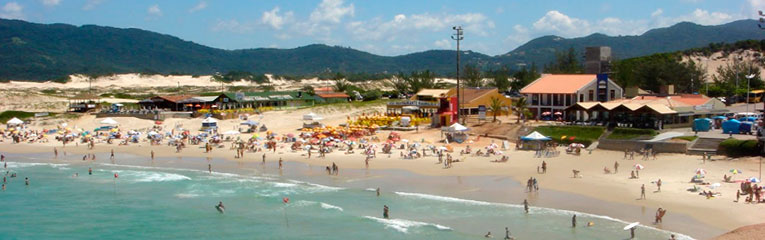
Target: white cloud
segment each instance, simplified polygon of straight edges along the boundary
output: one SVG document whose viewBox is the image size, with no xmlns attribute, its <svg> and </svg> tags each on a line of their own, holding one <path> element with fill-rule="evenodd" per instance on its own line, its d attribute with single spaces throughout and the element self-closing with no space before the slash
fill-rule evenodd
<svg viewBox="0 0 765 240">
<path fill-rule="evenodd" d="M 238 21 L 233 19 L 229 20 L 220 20 L 220 18 L 212 28 L 212 30 L 217 32 L 220 31 L 226 31 L 236 33 L 246 33 L 250 32 L 254 30 L 254 28 L 252 24 L 245 23 L 241 23 Z"/>
<path fill-rule="evenodd" d="M 402 14 L 395 15 L 392 19 L 385 21 L 377 18 L 367 21 L 357 21 L 349 23 L 346 27 L 353 36 L 358 39 L 371 40 L 378 40 L 385 39 L 392 41 L 398 38 L 408 36 L 412 34 L 421 33 L 425 31 L 432 32 L 438 32 L 448 30 L 457 25 L 463 26 L 465 32 L 485 36 L 489 35 L 487 29 L 491 29 L 495 27 L 493 22 L 481 13 L 470 13 L 453 15 L 443 14 L 433 15 L 435 14 L 424 13 L 426 14 L 414 14 L 409 16 Z"/>
<path fill-rule="evenodd" d="M 87 0 L 85 4 L 86 5 L 83 5 L 82 9 L 88 11 L 86 10 L 91 10 L 93 9 L 102 3 L 103 0 Z"/>
<path fill-rule="evenodd" d="M 656 9 L 653 13 L 652 11 L 651 17 L 656 17 L 661 15 L 662 13 L 663 15 L 663 10 L 660 8 Z"/>
<path fill-rule="evenodd" d="M 544 16 L 532 24 L 535 30 L 542 32 L 552 33 L 556 33 L 561 34 L 567 36 L 573 36 L 581 34 L 582 32 L 590 27 L 590 25 L 588 21 L 576 18 L 570 17 L 556 10 L 552 10 L 547 12 Z"/>
<path fill-rule="evenodd" d="M 42 4 L 49 7 L 55 6 L 60 4 L 61 0 L 42 0 Z"/>
<path fill-rule="evenodd" d="M 754 18 L 758 18 L 761 16 L 757 15 L 757 11 L 765 11 L 765 1 L 761 0 L 748 0 L 749 3 L 751 7 L 748 9 L 751 10 L 751 13 Z"/>
<path fill-rule="evenodd" d="M 206 1 L 200 1 L 198 4 L 188 10 L 189 13 L 193 13 L 207 8 L 208 6 Z"/>
<path fill-rule="evenodd" d="M 354 16 L 354 4 L 344 5 L 344 0 L 323 0 L 319 5 L 310 15 L 310 20 L 316 23 L 321 22 L 340 23 L 343 17 L 348 16 Z"/>
<path fill-rule="evenodd" d="M 284 15 L 280 16 L 279 13 L 280 10 L 279 7 L 276 7 L 270 11 L 263 12 L 261 19 L 261 23 L 265 24 L 277 30 L 281 29 L 284 24 L 291 21 L 294 15 L 292 11 L 286 12 Z"/>
<path fill-rule="evenodd" d="M 0 18 L 13 19 L 24 19 L 23 8 L 24 7 L 16 2 L 9 2 L 2 6 L 2 12 L 0 12 Z"/>
<path fill-rule="evenodd" d="M 158 5 L 157 4 L 153 4 L 155 5 L 151 5 L 147 10 L 147 12 L 149 15 L 158 16 L 162 16 L 162 12 Z"/>
<path fill-rule="evenodd" d="M 442 39 L 434 42 L 434 46 L 441 49 L 451 49 L 451 43 L 450 39 Z"/>
</svg>

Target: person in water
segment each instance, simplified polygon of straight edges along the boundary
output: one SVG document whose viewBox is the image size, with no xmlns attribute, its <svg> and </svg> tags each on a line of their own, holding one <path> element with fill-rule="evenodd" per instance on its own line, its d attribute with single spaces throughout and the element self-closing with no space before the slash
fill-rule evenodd
<svg viewBox="0 0 765 240">
<path fill-rule="evenodd" d="M 211 169 L 211 164 L 208 164 L 208 172 L 211 173 L 212 172 Z"/>
<path fill-rule="evenodd" d="M 488 238 L 493 238 L 493 237 L 490 231 L 483 237 Z"/>
<path fill-rule="evenodd" d="M 92 175 L 92 168 L 89 168 L 88 171 L 89 175 Z"/>
<path fill-rule="evenodd" d="M 630 229 L 630 239 L 634 239 L 635 237 L 635 228 L 637 227 L 633 227 L 631 228 Z"/>
<path fill-rule="evenodd" d="M 380 189 L 379 186 L 376 190 L 376 194 L 378 198 L 380 195 Z"/>
<path fill-rule="evenodd" d="M 223 205 L 222 201 L 219 201 L 219 204 L 215 207 L 218 208 L 220 210 L 225 210 L 225 206 Z"/>
<path fill-rule="evenodd" d="M 524 204 L 524 208 L 526 214 L 528 214 L 529 213 L 529 209 L 528 202 L 525 198 L 523 204 Z"/>
<path fill-rule="evenodd" d="M 386 205 L 384 205 L 383 217 L 386 219 L 390 218 L 389 217 L 389 207 Z"/>
<path fill-rule="evenodd" d="M 28 177 L 25 177 L 25 185 L 28 186 L 30 185 L 30 182 Z"/>
<path fill-rule="evenodd" d="M 574 214 L 572 218 L 572 228 L 575 228 L 576 226 L 576 214 Z"/>
</svg>

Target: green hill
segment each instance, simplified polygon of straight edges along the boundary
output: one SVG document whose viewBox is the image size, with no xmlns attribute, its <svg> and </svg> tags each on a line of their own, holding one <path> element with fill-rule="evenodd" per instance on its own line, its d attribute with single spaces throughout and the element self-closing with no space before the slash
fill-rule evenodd
<svg viewBox="0 0 765 240">
<path fill-rule="evenodd" d="M 88 25 L 78 27 L 65 24 L 39 24 L 16 20 L 0 20 L 0 80 L 23 80 L 40 81 L 58 79 L 73 74 L 96 75 L 118 73 L 192 74 L 196 75 L 242 71 L 283 75 L 313 75 L 329 72 L 384 74 L 428 69 L 440 75 L 453 75 L 455 71 L 455 51 L 443 50 L 433 50 L 390 57 L 377 55 L 349 48 L 316 44 L 290 49 L 263 48 L 236 50 L 225 50 L 209 47 L 168 35 L 137 29 L 126 29 Z M 628 58 L 669 51 L 674 51 L 704 46 L 714 42 L 734 42 L 740 40 L 762 38 L 763 34 L 756 26 L 756 20 L 742 20 L 718 26 L 702 26 L 690 23 L 680 23 L 668 28 L 655 29 L 638 36 L 623 36 L 613 37 L 600 34 L 595 34 L 585 37 L 568 39 L 552 36 L 541 37 L 530 41 L 507 54 L 492 56 L 470 51 L 463 52 L 462 63 L 478 65 L 485 69 L 508 65 L 512 67 L 519 63 L 537 63 L 538 67 L 553 60 L 555 51 L 573 47 L 581 52 L 585 46 L 602 45 L 611 46 L 616 58 Z"/>
</svg>

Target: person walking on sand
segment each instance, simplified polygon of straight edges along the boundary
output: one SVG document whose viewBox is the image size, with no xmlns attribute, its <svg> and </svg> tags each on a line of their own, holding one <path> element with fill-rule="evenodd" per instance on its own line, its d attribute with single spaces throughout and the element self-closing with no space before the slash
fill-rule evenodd
<svg viewBox="0 0 765 240">
<path fill-rule="evenodd" d="M 528 202 L 525 198 L 523 203 L 524 207 L 524 210 L 527 215 L 529 213 L 529 209 Z"/>
<path fill-rule="evenodd" d="M 265 164 L 266 160 L 266 153 L 263 153 L 262 156 L 262 164 Z"/>
<path fill-rule="evenodd" d="M 151 159 L 154 160 L 155 158 L 155 154 L 153 150 L 151 150 Z"/>
<path fill-rule="evenodd" d="M 657 188 L 657 192 L 661 192 L 661 189 L 662 181 L 663 180 L 659 179 L 658 180 L 656 183 L 658 190 Z"/>
<path fill-rule="evenodd" d="M 614 166 L 614 174 L 618 173 L 618 169 L 619 165 L 618 161 L 615 161 Z"/>
<path fill-rule="evenodd" d="M 572 228 L 575 228 L 576 226 L 576 214 L 574 214 L 572 218 Z"/>
<path fill-rule="evenodd" d="M 645 184 L 642 184 L 641 187 L 641 192 L 640 199 L 646 199 L 645 192 Z"/>
<path fill-rule="evenodd" d="M 545 174 L 547 169 L 547 165 L 546 161 L 543 161 L 542 164 L 542 173 Z"/>
<path fill-rule="evenodd" d="M 57 148 L 55 146 L 54 148 L 54 157 L 57 158 L 58 154 Z"/>
</svg>

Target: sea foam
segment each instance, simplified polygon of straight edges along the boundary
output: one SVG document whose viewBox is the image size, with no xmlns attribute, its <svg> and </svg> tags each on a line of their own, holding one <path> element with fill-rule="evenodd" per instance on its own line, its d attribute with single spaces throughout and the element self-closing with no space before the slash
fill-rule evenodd
<svg viewBox="0 0 765 240">
<path fill-rule="evenodd" d="M 388 219 L 380 218 L 369 216 L 365 216 L 363 217 L 384 224 L 386 228 L 392 228 L 398 231 L 404 233 L 408 233 L 409 228 L 424 227 L 432 227 L 438 230 L 447 231 L 452 229 L 449 227 L 437 224 L 416 221 L 403 219 Z"/>
</svg>

